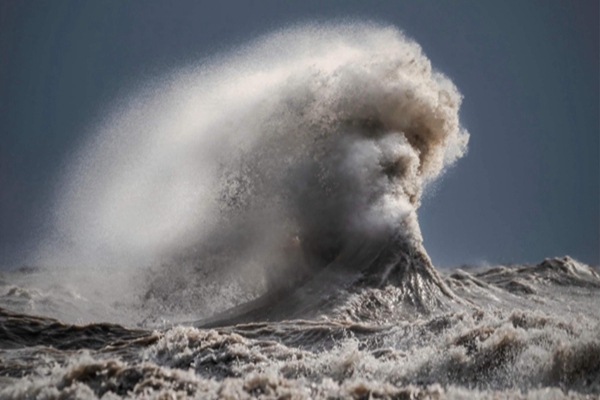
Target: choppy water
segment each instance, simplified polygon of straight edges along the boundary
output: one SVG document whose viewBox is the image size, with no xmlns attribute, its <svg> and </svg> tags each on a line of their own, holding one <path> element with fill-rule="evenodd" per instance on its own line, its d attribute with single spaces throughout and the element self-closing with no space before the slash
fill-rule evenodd
<svg viewBox="0 0 600 400">
<path fill-rule="evenodd" d="M 233 320 L 243 318 L 246 322 L 232 325 L 230 320 L 210 321 L 211 328 L 203 328 L 205 321 L 155 329 L 147 329 L 104 323 L 73 325 L 49 318 L 32 316 L 41 312 L 51 314 L 52 301 L 65 301 L 27 285 L 38 271 L 22 271 L 3 274 L 0 303 L 1 398 L 112 397 L 163 396 L 209 398 L 464 398 L 468 397 L 493 398 L 515 397 L 530 398 L 592 398 L 600 395 L 600 278 L 596 271 L 569 258 L 546 260 L 539 264 L 444 270 L 442 279 L 457 297 L 444 299 L 438 310 L 418 310 L 398 285 L 355 284 L 337 293 L 335 305 L 328 306 L 330 296 L 323 297 L 317 310 L 297 305 L 294 319 L 284 318 L 275 305 L 300 300 L 302 289 L 274 300 L 274 307 L 255 312 L 240 310 Z M 85 300 L 72 296 L 73 308 Z"/>
<path fill-rule="evenodd" d="M 433 68 L 419 46 L 393 27 L 359 23 L 302 25 L 270 34 L 238 49 L 171 73 L 115 104 L 101 124 L 91 128 L 90 140 L 68 161 L 50 205 L 48 229 L 23 262 L 34 267 L 2 273 L 0 284 L 0 397 L 61 398 L 101 397 L 294 398 L 422 398 L 596 396 L 600 393 L 600 279 L 596 271 L 569 258 L 547 260 L 539 264 L 436 271 L 423 246 L 417 212 L 427 188 L 466 153 L 470 135 L 458 119 L 462 95 L 449 79 Z"/>
</svg>

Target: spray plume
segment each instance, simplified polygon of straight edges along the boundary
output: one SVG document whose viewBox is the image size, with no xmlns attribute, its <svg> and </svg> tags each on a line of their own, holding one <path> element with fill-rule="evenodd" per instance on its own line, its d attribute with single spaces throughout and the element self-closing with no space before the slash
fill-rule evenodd
<svg viewBox="0 0 600 400">
<path fill-rule="evenodd" d="M 458 114 L 462 97 L 449 79 L 434 70 L 419 46 L 394 28 L 370 24 L 353 23 L 336 25 L 305 25 L 273 33 L 229 54 L 198 66 L 183 68 L 130 99 L 126 107 L 113 112 L 74 159 L 60 188 L 52 232 L 35 256 L 38 264 L 56 266 L 86 276 L 88 284 L 104 297 L 123 299 L 123 293 L 144 293 L 146 305 L 153 301 L 208 314 L 301 280 L 332 264 L 344 269 L 363 270 L 379 260 L 377 278 L 385 281 L 402 258 L 405 266 L 417 259 L 428 265 L 416 216 L 424 189 L 467 151 L 468 133 L 460 126 Z M 427 279 L 436 279 L 436 273 L 429 270 Z M 373 255 L 360 258 L 360 251 Z"/>
</svg>

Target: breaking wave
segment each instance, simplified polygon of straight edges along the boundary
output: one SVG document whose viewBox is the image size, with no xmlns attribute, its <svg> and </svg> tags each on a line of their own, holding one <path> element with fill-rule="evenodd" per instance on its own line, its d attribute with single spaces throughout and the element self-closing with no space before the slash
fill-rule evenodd
<svg viewBox="0 0 600 400">
<path fill-rule="evenodd" d="M 0 272 L 0 399 L 25 398 L 356 398 L 586 398 L 600 394 L 600 275 L 592 268 L 568 257 L 547 259 L 537 265 L 471 266 L 435 271 L 424 248 L 416 214 L 425 189 L 466 152 L 469 135 L 459 124 L 460 93 L 448 79 L 433 69 L 418 45 L 394 28 L 368 24 L 314 25 L 278 31 L 228 54 L 176 72 L 137 93 L 109 116 L 70 164 L 58 193 L 52 227 L 27 268 Z"/>
<path fill-rule="evenodd" d="M 450 80 L 434 69 L 417 44 L 392 27 L 353 23 L 334 26 L 306 25 L 277 32 L 223 56 L 175 72 L 129 99 L 127 105 L 113 112 L 71 164 L 59 192 L 53 228 L 34 260 L 35 264 L 62 268 L 61 279 L 78 274 L 78 286 L 91 281 L 88 293 L 96 291 L 122 302 L 134 301 L 123 296 L 132 294 L 161 309 L 181 312 L 201 309 L 208 315 L 264 294 L 284 291 L 328 268 L 330 275 L 364 272 L 378 285 L 394 277 L 399 286 L 405 285 L 408 300 L 421 309 L 437 306 L 439 296 L 452 296 L 431 266 L 423 247 L 416 213 L 425 188 L 466 152 L 469 135 L 459 124 L 460 94 Z"/>
</svg>

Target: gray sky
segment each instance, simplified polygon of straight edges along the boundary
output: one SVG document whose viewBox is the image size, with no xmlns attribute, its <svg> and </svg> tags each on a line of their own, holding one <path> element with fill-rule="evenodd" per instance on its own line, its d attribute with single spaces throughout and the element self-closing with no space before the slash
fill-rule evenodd
<svg viewBox="0 0 600 400">
<path fill-rule="evenodd" d="M 462 121 L 471 134 L 470 153 L 436 185 L 433 195 L 428 195 L 419 213 L 425 244 L 436 265 L 447 266 L 468 263 L 536 262 L 546 257 L 568 254 L 587 263 L 600 264 L 599 6 L 597 1 L 364 1 L 232 1 L 210 2 L 188 1 L 0 1 L 0 264 L 18 263 L 18 255 L 28 251 L 43 228 L 50 209 L 51 188 L 67 157 L 85 137 L 86 131 L 121 96 L 144 81 L 181 64 L 199 60 L 285 25 L 314 19 L 353 18 L 394 24 L 418 42 L 436 67 L 452 79 L 465 97 L 461 114 Z"/>
</svg>

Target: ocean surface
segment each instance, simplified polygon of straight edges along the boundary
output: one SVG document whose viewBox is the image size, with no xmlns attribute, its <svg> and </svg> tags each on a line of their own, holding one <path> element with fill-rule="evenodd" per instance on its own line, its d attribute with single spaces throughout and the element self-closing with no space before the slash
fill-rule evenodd
<svg viewBox="0 0 600 400">
<path fill-rule="evenodd" d="M 361 22 L 297 25 L 151 79 L 102 111 L 57 178 L 38 243 L 28 243 L 21 269 L 4 266 L 0 273 L 0 398 L 237 398 L 294 399 L 598 398 L 600 391 L 600 280 L 598 271 L 568 257 L 547 259 L 538 264 L 436 269 L 427 254 L 417 218 L 422 199 L 447 170 L 467 154 L 470 134 L 460 121 L 461 94 L 448 77 L 434 68 L 419 46 L 395 27 Z"/>
<path fill-rule="evenodd" d="M 74 309 L 85 309 L 85 297 L 67 291 L 47 291 L 28 285 L 35 280 L 36 271 L 24 270 L 3 274 L 0 289 L 0 398 L 108 398 L 133 397 L 164 398 L 403 398 L 541 398 L 598 398 L 600 391 L 600 276 L 591 268 L 567 257 L 544 260 L 541 264 L 449 269 L 439 273 L 447 294 L 432 299 L 427 292 L 414 292 L 415 286 L 429 290 L 427 281 L 416 275 L 412 283 L 401 280 L 379 286 L 366 275 L 333 291 L 325 271 L 288 295 L 280 294 L 252 311 L 240 309 L 209 320 L 151 328 L 141 324 L 115 324 L 99 322 L 80 324 L 52 318 L 60 317 L 67 302 Z M 431 310 L 423 305 L 436 303 Z M 286 315 L 284 308 L 294 310 Z"/>
</svg>

